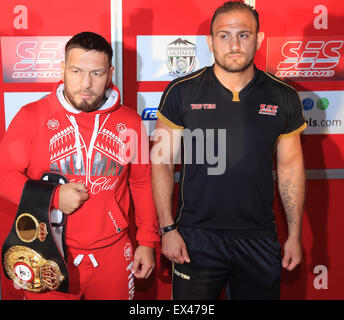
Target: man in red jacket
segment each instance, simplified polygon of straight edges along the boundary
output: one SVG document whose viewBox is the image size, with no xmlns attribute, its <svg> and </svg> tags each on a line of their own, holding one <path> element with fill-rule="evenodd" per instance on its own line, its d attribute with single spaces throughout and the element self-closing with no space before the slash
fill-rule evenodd
<svg viewBox="0 0 344 320">
<path fill-rule="evenodd" d="M 157 220 L 151 192 L 151 172 L 148 153 L 148 140 L 139 115 L 132 109 L 120 105 L 119 91 L 111 82 L 114 68 L 111 64 L 112 56 L 112 48 L 104 38 L 97 34 L 89 32 L 83 32 L 74 36 L 65 46 L 65 60 L 62 64 L 63 81 L 58 83 L 52 93 L 40 100 L 23 107 L 14 118 L 0 146 L 0 196 L 18 204 L 24 185 L 28 179 L 40 179 L 43 173 L 49 171 L 64 175 L 69 182 L 60 186 L 55 193 L 52 206 L 69 216 L 66 226 L 66 256 L 70 280 L 70 292 L 66 294 L 54 291 L 42 293 L 26 292 L 26 299 L 132 299 L 134 294 L 133 275 L 138 278 L 147 278 L 155 267 L 154 252 L 154 244 L 160 240 L 157 231 Z M 138 246 L 134 253 L 128 235 L 130 194 L 134 204 Z"/>
</svg>

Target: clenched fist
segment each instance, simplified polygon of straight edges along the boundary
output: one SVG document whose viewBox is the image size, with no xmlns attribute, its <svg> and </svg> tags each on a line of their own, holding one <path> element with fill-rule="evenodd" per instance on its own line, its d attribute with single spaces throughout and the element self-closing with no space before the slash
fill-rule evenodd
<svg viewBox="0 0 344 320">
<path fill-rule="evenodd" d="M 66 214 L 70 214 L 77 210 L 83 203 L 89 199 L 88 191 L 85 185 L 81 183 L 77 183 L 71 182 L 72 183 L 67 183 L 60 186 L 59 191 L 59 210 Z"/>
</svg>

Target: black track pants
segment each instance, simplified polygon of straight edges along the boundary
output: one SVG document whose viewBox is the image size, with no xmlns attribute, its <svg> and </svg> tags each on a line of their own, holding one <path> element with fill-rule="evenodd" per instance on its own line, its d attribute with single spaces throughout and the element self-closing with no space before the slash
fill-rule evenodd
<svg viewBox="0 0 344 320">
<path fill-rule="evenodd" d="M 280 299 L 281 258 L 281 248 L 275 233 L 270 236 L 239 238 L 224 232 L 185 227 L 178 229 L 186 243 L 191 263 L 173 264 L 173 299 L 179 300 L 188 299 L 202 300 L 207 299 L 218 299 L 222 289 L 227 285 L 227 294 L 229 299 L 238 299 L 242 300 L 251 299 Z"/>
</svg>

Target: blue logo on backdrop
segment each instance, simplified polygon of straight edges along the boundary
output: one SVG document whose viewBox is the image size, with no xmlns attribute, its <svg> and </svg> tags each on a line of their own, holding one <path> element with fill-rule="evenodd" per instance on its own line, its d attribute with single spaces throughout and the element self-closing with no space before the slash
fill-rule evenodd
<svg viewBox="0 0 344 320">
<path fill-rule="evenodd" d="M 157 110 L 157 108 L 155 107 L 148 107 L 144 109 L 141 115 L 143 121 L 144 120 L 157 120 L 157 114 L 156 116 Z"/>
<path fill-rule="evenodd" d="M 306 111 L 307 111 L 311 110 L 314 106 L 314 101 L 310 98 L 306 98 L 302 100 L 303 109 Z"/>
</svg>

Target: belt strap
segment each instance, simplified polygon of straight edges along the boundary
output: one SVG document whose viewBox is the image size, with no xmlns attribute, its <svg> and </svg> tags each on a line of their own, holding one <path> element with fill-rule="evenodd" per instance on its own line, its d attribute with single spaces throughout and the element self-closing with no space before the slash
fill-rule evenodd
<svg viewBox="0 0 344 320">
<path fill-rule="evenodd" d="M 68 293 L 69 281 L 67 266 L 64 256 L 64 227 L 60 225 L 57 227 L 52 226 L 50 209 L 52 200 L 55 190 L 60 183 L 55 180 L 62 177 L 64 182 L 68 182 L 65 177 L 55 174 L 50 174 L 48 181 L 39 180 L 28 180 L 24 187 L 14 223 L 10 232 L 2 247 L 2 262 L 6 277 L 11 279 L 23 289 L 34 292 L 41 292 L 47 290 L 54 290 Z M 45 180 L 47 175 L 41 178 Z"/>
</svg>

